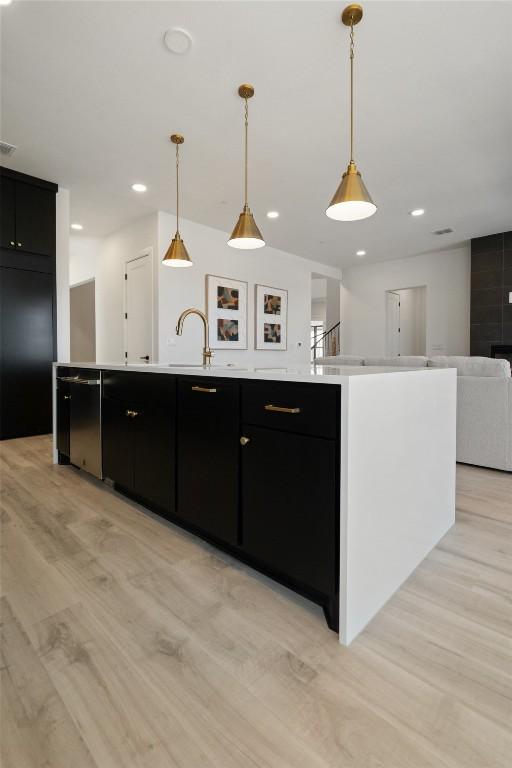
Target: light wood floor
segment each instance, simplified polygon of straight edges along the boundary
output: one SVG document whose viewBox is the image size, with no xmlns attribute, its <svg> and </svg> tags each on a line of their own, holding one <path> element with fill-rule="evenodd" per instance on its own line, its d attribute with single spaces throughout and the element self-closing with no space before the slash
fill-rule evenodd
<svg viewBox="0 0 512 768">
<path fill-rule="evenodd" d="M 47 436 L 5 442 L 1 445 L 3 549 L 2 590 L 3 629 L 2 692 L 3 768 L 326 768 L 511 768 L 512 753 L 512 475 L 459 466 L 457 524 L 349 649 L 342 648 L 325 624 L 320 610 L 174 527 L 160 521 L 73 468 L 52 466 Z"/>
</svg>

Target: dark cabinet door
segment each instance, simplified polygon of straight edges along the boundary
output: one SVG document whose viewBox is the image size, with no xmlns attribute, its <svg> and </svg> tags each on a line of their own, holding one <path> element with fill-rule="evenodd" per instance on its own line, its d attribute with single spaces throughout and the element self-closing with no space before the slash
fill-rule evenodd
<svg viewBox="0 0 512 768">
<path fill-rule="evenodd" d="M 129 408 L 125 403 L 111 398 L 103 398 L 102 405 L 102 438 L 103 476 L 112 480 L 116 483 L 128 490 L 133 490 L 134 482 L 133 442 L 134 420 L 127 412 Z"/>
<path fill-rule="evenodd" d="M 250 439 L 241 450 L 242 469 L 243 549 L 259 561 L 278 573 L 302 585 L 323 593 L 333 593 L 336 585 L 336 535 L 335 514 L 336 490 L 335 441 L 249 426 L 243 426 L 242 436 Z"/>
<path fill-rule="evenodd" d="M 16 182 L 16 235 L 15 240 L 17 249 L 46 256 L 53 256 L 55 252 L 55 230 L 56 224 L 55 195 L 53 191 L 21 182 Z"/>
<path fill-rule="evenodd" d="M 187 523 L 224 542 L 235 544 L 238 538 L 239 412 L 239 384 L 197 377 L 178 381 L 177 433 L 177 516 Z"/>
<path fill-rule="evenodd" d="M 0 365 L 2 372 L 1 399 L 1 439 L 48 433 L 52 430 L 52 384 L 53 338 L 53 275 L 20 269 L 0 268 L 0 306 L 1 316 Z"/>
<path fill-rule="evenodd" d="M 16 243 L 15 238 L 15 181 L 4 177 L 0 177 L 0 243 L 2 248 L 14 248 Z"/>
<path fill-rule="evenodd" d="M 57 450 L 65 456 L 69 458 L 70 454 L 70 402 L 71 396 L 69 383 L 58 381 L 57 386 L 56 398 L 57 414 L 56 423 L 57 431 L 56 436 Z"/>
<path fill-rule="evenodd" d="M 174 514 L 175 508 L 175 430 L 174 397 L 168 406 L 151 406 L 146 404 L 134 407 L 136 415 L 133 419 L 134 436 L 133 441 L 134 450 L 133 459 L 133 490 L 136 495 L 165 514 Z"/>
</svg>

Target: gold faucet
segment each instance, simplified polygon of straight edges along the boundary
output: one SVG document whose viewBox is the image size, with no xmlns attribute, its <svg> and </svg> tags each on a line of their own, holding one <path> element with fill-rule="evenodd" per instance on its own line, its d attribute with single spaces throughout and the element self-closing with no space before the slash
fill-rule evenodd
<svg viewBox="0 0 512 768">
<path fill-rule="evenodd" d="M 183 311 L 179 316 L 176 327 L 176 333 L 178 336 L 182 335 L 183 329 L 183 324 L 186 317 L 192 314 L 198 315 L 202 320 L 204 328 L 204 344 L 202 352 L 203 360 L 203 366 L 208 367 L 211 363 L 211 358 L 213 357 L 213 353 L 209 347 L 208 341 L 209 339 L 209 326 L 208 321 L 205 315 L 201 310 L 194 308 L 190 308 Z"/>
</svg>

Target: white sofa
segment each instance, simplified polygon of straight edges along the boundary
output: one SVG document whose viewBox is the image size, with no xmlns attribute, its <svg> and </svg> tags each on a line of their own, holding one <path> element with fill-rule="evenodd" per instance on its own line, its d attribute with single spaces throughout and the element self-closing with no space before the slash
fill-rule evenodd
<svg viewBox="0 0 512 768">
<path fill-rule="evenodd" d="M 438 356 L 433 357 L 403 356 L 397 358 L 383 357 L 340 356 L 316 358 L 316 364 L 389 366 L 398 367 L 448 367 L 457 368 L 457 461 L 465 463 L 512 472 L 512 383 L 510 363 L 506 360 L 480 357 Z"/>
</svg>

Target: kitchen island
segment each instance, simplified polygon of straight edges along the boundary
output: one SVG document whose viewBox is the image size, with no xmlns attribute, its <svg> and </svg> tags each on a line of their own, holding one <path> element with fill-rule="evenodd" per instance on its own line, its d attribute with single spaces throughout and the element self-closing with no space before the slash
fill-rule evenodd
<svg viewBox="0 0 512 768">
<path fill-rule="evenodd" d="M 456 373 L 455 369 L 308 366 L 288 368 L 221 366 L 207 368 L 190 366 L 56 363 L 55 368 L 55 461 L 77 465 L 112 483 L 116 489 L 323 606 L 328 625 L 339 633 L 340 642 L 346 646 L 352 641 L 453 524 L 455 508 L 455 451 Z"/>
</svg>

